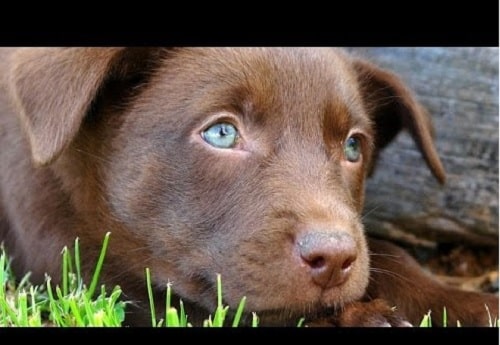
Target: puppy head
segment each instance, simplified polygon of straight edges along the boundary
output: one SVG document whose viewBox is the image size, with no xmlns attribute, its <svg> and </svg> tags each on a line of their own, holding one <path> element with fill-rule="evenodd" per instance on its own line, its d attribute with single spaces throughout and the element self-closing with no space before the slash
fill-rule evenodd
<svg viewBox="0 0 500 345">
<path fill-rule="evenodd" d="M 116 242 L 109 254 L 112 270 L 118 269 L 142 289 L 143 267 L 150 267 L 160 289 L 170 280 L 177 295 L 203 309 L 213 310 L 215 303 L 215 277 L 221 273 L 225 302 L 234 307 L 242 296 L 247 296 L 247 310 L 258 312 L 264 322 L 295 322 L 298 317 L 315 315 L 361 297 L 367 285 L 369 262 L 360 215 L 363 204 L 364 180 L 372 169 L 378 151 L 388 144 L 402 128 L 408 128 L 437 179 L 444 182 L 444 172 L 432 142 L 430 122 L 424 110 L 394 75 L 332 49 L 208 49 L 101 49 L 33 50 L 21 51 L 11 77 L 11 84 L 35 163 L 49 165 L 72 198 L 75 213 L 82 215 L 81 222 L 112 230 Z M 87 226 L 85 232 L 99 232 Z M 82 237 L 99 239 L 86 233 Z"/>
</svg>

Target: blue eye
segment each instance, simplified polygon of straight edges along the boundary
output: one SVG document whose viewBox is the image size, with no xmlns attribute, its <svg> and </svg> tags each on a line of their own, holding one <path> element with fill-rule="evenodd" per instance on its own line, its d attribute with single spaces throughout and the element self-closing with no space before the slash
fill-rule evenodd
<svg viewBox="0 0 500 345">
<path fill-rule="evenodd" d="M 351 162 L 358 162 L 361 156 L 361 146 L 359 138 L 354 137 L 350 136 L 346 141 L 344 145 L 344 154 L 347 160 Z"/>
<path fill-rule="evenodd" d="M 211 126 L 202 132 L 202 138 L 209 144 L 217 148 L 222 148 L 226 149 L 235 147 L 237 143 L 239 136 L 238 130 L 232 124 L 223 122 L 221 123 L 217 123 Z"/>
</svg>

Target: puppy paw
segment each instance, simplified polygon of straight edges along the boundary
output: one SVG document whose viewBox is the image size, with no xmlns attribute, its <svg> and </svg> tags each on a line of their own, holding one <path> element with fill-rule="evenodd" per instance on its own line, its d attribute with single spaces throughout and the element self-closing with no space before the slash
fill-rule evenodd
<svg viewBox="0 0 500 345">
<path fill-rule="evenodd" d="M 310 323 L 307 323 L 308 326 L 327 326 L 350 327 L 412 327 L 412 324 L 399 314 L 397 312 L 395 308 L 390 306 L 385 300 L 379 299 L 375 299 L 368 302 L 353 302 L 345 306 L 334 316 L 320 320 L 316 320 Z"/>
</svg>

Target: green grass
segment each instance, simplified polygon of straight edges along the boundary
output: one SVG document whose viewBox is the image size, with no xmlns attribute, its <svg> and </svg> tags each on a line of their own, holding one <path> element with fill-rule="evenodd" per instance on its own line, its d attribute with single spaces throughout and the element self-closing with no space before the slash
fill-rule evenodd
<svg viewBox="0 0 500 345">
<path fill-rule="evenodd" d="M 97 294 L 97 285 L 105 256 L 110 234 L 108 233 L 105 237 L 95 270 L 89 287 L 85 284 L 81 275 L 81 269 L 79 243 L 78 239 L 75 240 L 74 257 L 72 257 L 69 249 L 65 247 L 62 252 L 62 285 L 53 285 L 50 277 L 46 277 L 45 284 L 37 286 L 31 285 L 28 280 L 29 276 L 25 276 L 17 286 L 16 286 L 5 251 L 2 247 L 0 255 L 0 326 L 15 326 L 19 327 L 36 326 L 81 327 L 120 327 L 124 319 L 126 302 L 120 300 L 121 289 L 117 286 L 108 294 L 103 284 Z"/>
<path fill-rule="evenodd" d="M 185 312 L 182 300 L 179 303 L 179 311 L 175 308 L 171 306 L 172 293 L 171 288 L 171 284 L 167 284 L 165 314 L 165 319 L 156 320 L 155 305 L 152 290 L 150 269 L 146 268 L 145 272 L 150 306 L 151 318 L 151 323 L 152 327 L 192 327 L 192 324 L 188 322 L 188 317 Z M 222 283 L 220 273 L 217 276 L 217 306 L 213 316 L 209 315 L 207 319 L 204 320 L 202 326 L 205 327 L 226 327 L 230 325 L 233 327 L 239 327 L 245 306 L 246 297 L 243 297 L 240 301 L 233 318 L 230 323 L 226 320 L 229 310 L 229 306 L 224 306 L 222 302 Z M 258 327 L 258 318 L 256 314 L 252 312 L 252 327 Z"/>
<path fill-rule="evenodd" d="M 487 305 L 485 305 L 485 310 L 488 315 L 488 325 L 484 325 L 486 326 L 493 327 L 500 327 L 500 321 L 496 318 L 492 318 L 491 314 Z M 431 312 L 430 310 L 423 318 L 420 323 L 419 326 L 425 328 L 432 327 L 432 323 Z M 443 309 L 442 323 L 442 327 L 448 327 L 447 311 L 445 307 Z M 463 327 L 458 319 L 457 322 L 456 326 L 459 327 Z"/>
<path fill-rule="evenodd" d="M 62 252 L 62 265 L 61 284 L 53 286 L 51 278 L 47 275 L 44 284 L 36 286 L 29 284 L 29 275 L 27 275 L 17 284 L 12 274 L 9 261 L 4 248 L 0 248 L 0 326 L 31 327 L 49 326 L 64 327 L 120 327 L 124 321 L 125 309 L 128 303 L 119 299 L 122 292 L 119 286 L 115 286 L 108 296 L 105 285 L 101 285 L 99 294 L 96 293 L 98 283 L 109 241 L 110 234 L 107 232 L 89 285 L 85 284 L 81 272 L 81 262 L 79 240 L 75 240 L 74 251 L 73 255 L 66 246 Z M 192 327 L 185 312 L 182 301 L 180 301 L 180 311 L 171 306 L 171 284 L 167 284 L 167 291 L 165 319 L 156 320 L 156 314 L 153 297 L 150 271 L 146 268 L 146 279 L 151 311 L 151 323 L 153 327 Z M 233 327 L 238 327 L 243 314 L 246 298 L 242 298 L 232 320 L 225 320 L 230 308 L 222 304 L 222 286 L 220 274 L 217 278 L 217 290 L 218 304 L 213 316 L 209 315 L 203 323 L 203 327 L 224 327 L 230 321 Z M 253 312 L 252 326 L 258 327 L 258 316 Z"/>
<path fill-rule="evenodd" d="M 45 283 L 41 285 L 30 285 L 28 274 L 17 284 L 12 273 L 7 255 L 3 247 L 0 248 L 0 326 L 29 327 L 54 326 L 59 327 L 121 327 L 124 319 L 127 302 L 120 299 L 122 291 L 119 286 L 115 286 L 109 295 L 104 284 L 98 289 L 99 278 L 103 265 L 111 233 L 107 233 L 104 238 L 103 245 L 90 281 L 90 286 L 86 284 L 81 274 L 81 261 L 79 239 L 75 239 L 73 254 L 66 246 L 62 251 L 62 268 L 61 283 L 53 286 L 50 276 L 46 276 Z M 179 301 L 179 310 L 172 306 L 172 288 L 170 282 L 166 288 L 165 313 L 164 318 L 158 320 L 154 302 L 151 275 L 150 269 L 146 268 L 145 276 L 150 305 L 151 327 L 192 327 L 184 308 L 182 300 Z M 217 275 L 217 306 L 215 312 L 207 317 L 202 324 L 203 327 L 239 327 L 246 303 L 246 296 L 241 299 L 236 311 L 230 313 L 229 306 L 223 305 L 221 275 Z M 432 327 L 431 311 L 429 311 L 423 318 L 418 327 Z M 489 317 L 489 327 L 500 327 L 499 319 L 492 319 L 489 309 L 485 307 Z M 259 319 L 256 313 L 252 313 L 251 327 L 259 326 Z M 442 325 L 448 327 L 446 307 L 444 307 Z M 302 327 L 305 321 L 302 317 L 297 323 L 297 327 Z M 231 320 L 227 315 L 233 315 Z M 457 321 L 457 326 L 462 326 Z"/>
</svg>

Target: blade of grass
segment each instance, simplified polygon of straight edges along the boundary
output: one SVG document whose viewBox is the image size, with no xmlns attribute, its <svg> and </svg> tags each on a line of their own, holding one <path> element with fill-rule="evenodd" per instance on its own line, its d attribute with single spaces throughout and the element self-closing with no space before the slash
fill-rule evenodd
<svg viewBox="0 0 500 345">
<path fill-rule="evenodd" d="M 62 251 L 63 262 L 62 265 L 62 282 L 63 294 L 66 296 L 68 293 L 68 250 L 66 246 L 65 246 Z"/>
<path fill-rule="evenodd" d="M 431 327 L 431 312 L 429 309 L 429 312 L 425 315 L 424 316 L 419 326 L 420 327 Z"/>
<path fill-rule="evenodd" d="M 78 286 L 78 290 L 82 288 L 82 282 L 83 280 L 81 274 L 81 266 L 80 255 L 79 238 L 75 238 L 74 254 L 76 273 L 76 277 Z"/>
<path fill-rule="evenodd" d="M 21 289 L 24 288 L 29 285 L 29 277 L 31 276 L 31 272 L 28 272 L 21 280 L 18 284 L 17 287 L 17 289 Z"/>
<path fill-rule="evenodd" d="M 224 322 L 228 309 L 228 307 L 224 307 L 222 304 L 222 290 L 221 275 L 217 273 L 217 309 L 216 309 L 213 321 L 213 326 L 218 327 L 223 327 Z"/>
<path fill-rule="evenodd" d="M 157 325 L 156 320 L 156 316 L 154 302 L 153 293 L 152 289 L 150 272 L 149 268 L 145 268 L 146 276 L 146 282 L 150 307 L 151 317 L 152 327 L 156 327 Z"/>
<path fill-rule="evenodd" d="M 84 294 L 80 297 L 83 301 L 83 306 L 88 320 L 87 324 L 89 325 L 87 326 L 98 326 L 95 321 L 96 313 L 99 312 L 99 309 L 95 307 L 90 299 Z"/>
<path fill-rule="evenodd" d="M 25 290 L 19 292 L 17 298 L 18 320 L 18 325 L 24 327 L 28 326 L 28 311 L 27 294 Z"/>
<path fill-rule="evenodd" d="M 489 308 L 487 304 L 484 305 L 488 315 L 488 319 L 490 327 L 493 327 L 493 323 L 491 315 Z"/>
<path fill-rule="evenodd" d="M 4 312 L 6 313 L 3 315 L 7 315 L 10 319 L 10 321 L 12 324 L 16 324 L 18 319 L 17 320 L 17 316 L 15 312 L 10 306 L 5 299 L 2 301 Z M 8 318 L 7 320 L 9 320 Z"/>
<path fill-rule="evenodd" d="M 56 325 L 57 326 L 61 326 L 63 325 L 63 321 L 57 304 L 54 298 L 51 285 L 51 278 L 46 276 L 47 295 L 48 293 L 49 301 L 50 318 Z"/>
<path fill-rule="evenodd" d="M 5 266 L 6 257 L 5 253 L 3 251 L 0 255 L 0 300 L 5 300 L 6 290 L 5 292 L 6 286 L 6 281 L 5 276 L 6 264 Z"/>
<path fill-rule="evenodd" d="M 221 274 L 217 274 L 217 304 L 218 306 L 222 306 L 222 287 L 221 278 Z"/>
<path fill-rule="evenodd" d="M 258 327 L 259 320 L 257 314 L 254 312 L 252 312 L 252 327 Z"/>
<path fill-rule="evenodd" d="M 88 288 L 87 295 L 91 298 L 93 295 L 97 285 L 100 274 L 107 249 L 109 241 L 109 238 L 111 233 L 107 232 L 104 238 L 103 244 L 100 253 L 98 261 L 92 278 L 90 287 Z"/>
<path fill-rule="evenodd" d="M 184 305 L 182 300 L 179 301 L 180 307 L 180 325 L 183 327 L 188 327 L 187 316 L 185 312 Z"/>
<path fill-rule="evenodd" d="M 121 325 L 125 318 L 125 312 L 126 302 L 120 301 L 119 300 L 120 296 L 122 292 L 121 288 L 118 286 L 116 286 L 110 296 L 108 304 L 109 312 L 108 314 L 110 314 L 114 316 L 115 321 L 114 321 L 116 325 Z"/>
<path fill-rule="evenodd" d="M 238 327 L 246 302 L 246 296 L 244 296 L 240 301 L 235 315 L 233 320 L 232 327 Z"/>
<path fill-rule="evenodd" d="M 85 325 L 84 321 L 83 321 L 81 313 L 75 297 L 74 296 L 70 296 L 68 303 L 70 309 L 75 319 L 75 324 L 71 326 L 76 326 L 81 327 Z"/>
<path fill-rule="evenodd" d="M 169 310 L 171 307 L 171 283 L 169 282 L 167 283 L 166 300 L 166 309 L 164 310 Z"/>
<path fill-rule="evenodd" d="M 166 311 L 166 321 L 165 325 L 168 327 L 180 327 L 180 322 L 178 313 L 176 309 L 172 307 L 170 309 Z"/>
<path fill-rule="evenodd" d="M 33 286 L 30 286 L 30 298 L 31 302 L 32 316 L 29 322 L 29 326 L 37 326 L 41 323 L 40 316 L 41 318 L 40 309 L 35 300 L 35 294 L 37 293 L 37 289 Z"/>
</svg>

